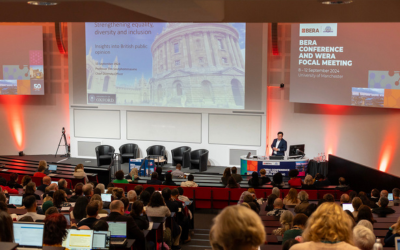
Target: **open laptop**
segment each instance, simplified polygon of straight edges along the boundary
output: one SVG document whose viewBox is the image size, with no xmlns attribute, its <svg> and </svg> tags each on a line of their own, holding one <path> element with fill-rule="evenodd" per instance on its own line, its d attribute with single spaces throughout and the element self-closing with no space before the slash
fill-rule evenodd
<svg viewBox="0 0 400 250">
<path fill-rule="evenodd" d="M 351 212 L 354 212 L 354 206 L 353 208 L 352 203 L 343 203 L 342 205 L 343 211 L 348 210 Z"/>
<path fill-rule="evenodd" d="M 9 198 L 9 204 L 11 204 L 15 206 L 16 207 L 20 207 L 22 206 L 23 196 L 15 195 L 10 195 Z"/>
<path fill-rule="evenodd" d="M 400 237 L 395 237 L 395 250 L 400 250 Z"/>
<path fill-rule="evenodd" d="M 70 218 L 70 214 L 63 214 L 67 221 L 67 225 L 70 226 L 70 220 L 71 222 Z"/>
<path fill-rule="evenodd" d="M 24 250 L 26 249 L 31 250 L 42 249 L 43 243 L 44 227 L 44 223 L 22 222 L 14 222 L 13 224 L 14 238 L 14 242 L 19 244 L 18 250 Z"/>
<path fill-rule="evenodd" d="M 112 200 L 111 201 L 112 197 L 112 194 L 101 194 L 101 198 L 103 202 L 108 202 L 109 204 Z"/>
<path fill-rule="evenodd" d="M 111 233 L 111 240 L 110 245 L 116 245 L 121 246 L 125 244 L 126 244 L 127 232 L 127 222 L 114 222 L 108 221 L 109 229 L 109 230 Z"/>
<path fill-rule="evenodd" d="M 111 232 L 109 231 L 94 231 L 92 249 L 104 250 L 108 250 L 110 247 Z"/>
<path fill-rule="evenodd" d="M 389 193 L 388 195 L 388 199 L 389 201 L 393 201 L 393 193 Z"/>
<path fill-rule="evenodd" d="M 68 233 L 66 238 L 63 242 L 61 246 L 69 249 L 80 250 L 92 250 L 93 238 L 93 230 L 85 230 L 71 229 L 67 229 Z"/>
<path fill-rule="evenodd" d="M 49 165 L 48 169 L 50 173 L 57 173 L 57 165 Z"/>
</svg>

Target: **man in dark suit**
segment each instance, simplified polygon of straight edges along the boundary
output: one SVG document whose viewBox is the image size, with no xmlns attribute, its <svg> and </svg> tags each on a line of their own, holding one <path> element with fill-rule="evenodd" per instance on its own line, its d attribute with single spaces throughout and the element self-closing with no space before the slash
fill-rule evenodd
<svg viewBox="0 0 400 250">
<path fill-rule="evenodd" d="M 122 201 L 118 200 L 115 200 L 111 202 L 110 207 L 110 213 L 108 217 L 104 217 L 100 219 L 107 221 L 119 222 L 117 221 L 126 221 L 127 223 L 127 238 L 130 239 L 134 239 L 136 240 L 134 246 L 135 249 L 140 249 L 145 250 L 145 238 L 143 233 L 139 228 L 132 217 L 130 216 L 125 216 L 124 205 Z"/>
<path fill-rule="evenodd" d="M 41 192 L 45 193 L 46 186 L 47 188 L 51 183 L 51 178 L 48 176 L 44 176 L 46 177 L 43 177 L 42 181 L 42 185 L 38 186 L 37 189 L 38 190 L 43 191 Z"/>
<path fill-rule="evenodd" d="M 283 139 L 283 132 L 278 132 L 278 138 L 274 139 L 272 144 L 271 145 L 272 150 L 272 155 L 280 156 L 284 156 L 287 149 L 287 144 L 286 140 Z"/>
<path fill-rule="evenodd" d="M 158 178 L 158 174 L 157 172 L 153 172 L 151 175 L 151 180 L 149 180 L 148 179 L 147 184 L 162 185 L 162 180 L 161 182 Z"/>
</svg>

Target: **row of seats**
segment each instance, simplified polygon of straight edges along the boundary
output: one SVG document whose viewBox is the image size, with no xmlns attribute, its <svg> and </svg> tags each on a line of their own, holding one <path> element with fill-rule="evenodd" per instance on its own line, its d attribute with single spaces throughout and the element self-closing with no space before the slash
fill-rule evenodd
<svg viewBox="0 0 400 250">
<path fill-rule="evenodd" d="M 201 171 L 206 171 L 207 169 L 208 155 L 209 151 L 205 149 L 200 149 L 192 151 L 190 147 L 182 146 L 171 150 L 172 158 L 172 165 L 181 164 L 183 168 L 195 169 L 199 169 Z M 110 165 L 115 151 L 114 147 L 107 145 L 102 145 L 95 148 L 98 166 L 105 165 Z M 119 147 L 120 157 L 120 162 L 125 163 L 129 162 L 129 159 L 134 159 L 138 158 L 138 150 L 139 148 L 137 144 L 125 144 Z M 163 156 L 167 163 L 167 158 L 166 154 L 165 147 L 161 145 L 154 145 L 146 149 L 147 155 L 156 156 Z"/>
<path fill-rule="evenodd" d="M 232 205 L 238 202 L 242 193 L 249 189 L 243 188 L 237 188 L 231 189 L 227 188 L 207 187 L 182 187 L 184 190 L 184 195 L 188 197 L 189 199 L 193 199 L 195 203 L 195 208 L 210 209 L 222 209 L 230 205 Z M 330 193 L 334 195 L 335 200 L 340 200 L 340 196 L 344 193 L 349 193 L 336 190 L 305 190 L 309 195 L 309 200 L 317 200 L 322 198 L 326 193 Z M 150 186 L 154 187 L 157 190 L 161 190 L 166 187 L 172 189 L 178 187 L 176 186 L 159 185 L 143 184 L 120 184 L 114 183 L 115 187 L 120 187 L 126 192 L 133 190 L 136 185 L 142 185 L 144 189 Z M 254 189 L 258 200 L 260 198 L 266 199 L 272 192 L 272 189 L 267 189 Z M 281 189 L 281 198 L 284 198 L 288 193 L 290 189 Z M 301 189 L 297 190 L 301 192 Z"/>
<path fill-rule="evenodd" d="M 73 189 L 76 184 L 80 182 L 84 182 L 85 181 L 84 179 L 80 179 L 72 178 L 70 179 L 64 178 L 67 182 L 68 184 L 67 188 L 72 189 Z M 31 175 L 28 176 L 31 176 L 32 182 L 34 182 L 35 183 L 37 187 L 41 185 L 42 185 L 42 177 L 35 177 Z M 4 173 L 0 173 L 0 176 L 4 178 L 7 181 L 11 180 L 10 179 L 10 175 L 12 174 Z M 21 183 L 22 179 L 25 175 L 26 174 L 19 174 L 18 177 L 17 183 Z M 63 178 L 52 178 L 50 179 L 53 181 L 57 181 Z"/>
</svg>

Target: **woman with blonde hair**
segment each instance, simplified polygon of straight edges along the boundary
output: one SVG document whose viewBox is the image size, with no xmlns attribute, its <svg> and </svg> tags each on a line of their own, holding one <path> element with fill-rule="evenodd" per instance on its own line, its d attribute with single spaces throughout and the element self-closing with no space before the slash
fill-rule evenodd
<svg viewBox="0 0 400 250">
<path fill-rule="evenodd" d="M 138 173 L 138 169 L 136 168 L 132 168 L 129 174 L 126 178 L 127 179 L 132 179 L 130 180 L 134 181 L 140 180 Z"/>
<path fill-rule="evenodd" d="M 305 178 L 304 177 L 304 182 L 302 186 L 302 189 L 313 189 L 315 188 L 314 184 L 314 180 L 312 176 L 308 174 L 307 174 Z"/>
<path fill-rule="evenodd" d="M 357 247 L 353 246 L 352 220 L 343 210 L 340 206 L 332 202 L 326 202 L 321 205 L 318 208 L 307 221 L 305 230 L 302 235 L 305 241 L 304 243 L 297 244 L 291 247 L 291 250 L 337 249 L 346 250 L 359 250 Z"/>
<path fill-rule="evenodd" d="M 286 205 L 296 205 L 300 204 L 300 201 L 297 196 L 298 196 L 297 190 L 295 188 L 291 188 L 288 193 L 286 197 L 283 200 L 283 204 Z"/>
<path fill-rule="evenodd" d="M 214 219 L 214 223 L 210 231 L 210 242 L 213 250 L 243 249 L 252 249 L 256 250 L 260 245 L 264 244 L 266 235 L 265 229 L 260 217 L 254 211 L 243 206 L 228 206 Z"/>
<path fill-rule="evenodd" d="M 280 222 L 282 226 L 283 227 L 273 230 L 272 234 L 274 235 L 281 236 L 286 232 L 284 231 L 290 230 L 293 226 L 293 219 L 294 217 L 292 212 L 288 210 L 286 210 L 281 214 L 280 218 Z"/>
<path fill-rule="evenodd" d="M 396 237 L 400 237 L 400 216 L 397 221 L 397 223 L 393 224 L 390 228 L 389 226 L 389 230 L 386 235 L 384 240 L 385 246 L 386 247 L 394 247 L 395 245 L 395 239 Z"/>
</svg>

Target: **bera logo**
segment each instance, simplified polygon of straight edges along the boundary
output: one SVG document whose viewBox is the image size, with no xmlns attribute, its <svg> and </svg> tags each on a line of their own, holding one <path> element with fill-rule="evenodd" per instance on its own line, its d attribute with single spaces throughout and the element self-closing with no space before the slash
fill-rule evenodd
<svg viewBox="0 0 400 250">
<path fill-rule="evenodd" d="M 317 27 L 316 29 L 312 28 L 303 28 L 302 31 L 302 33 L 320 33 L 319 29 Z"/>
<path fill-rule="evenodd" d="M 337 23 L 317 23 L 313 24 L 300 24 L 299 36 L 302 37 L 322 37 L 333 36 L 337 36 Z"/>
<path fill-rule="evenodd" d="M 33 84 L 33 87 L 34 91 L 40 91 L 42 89 L 42 85 L 40 83 L 37 83 Z"/>
</svg>

